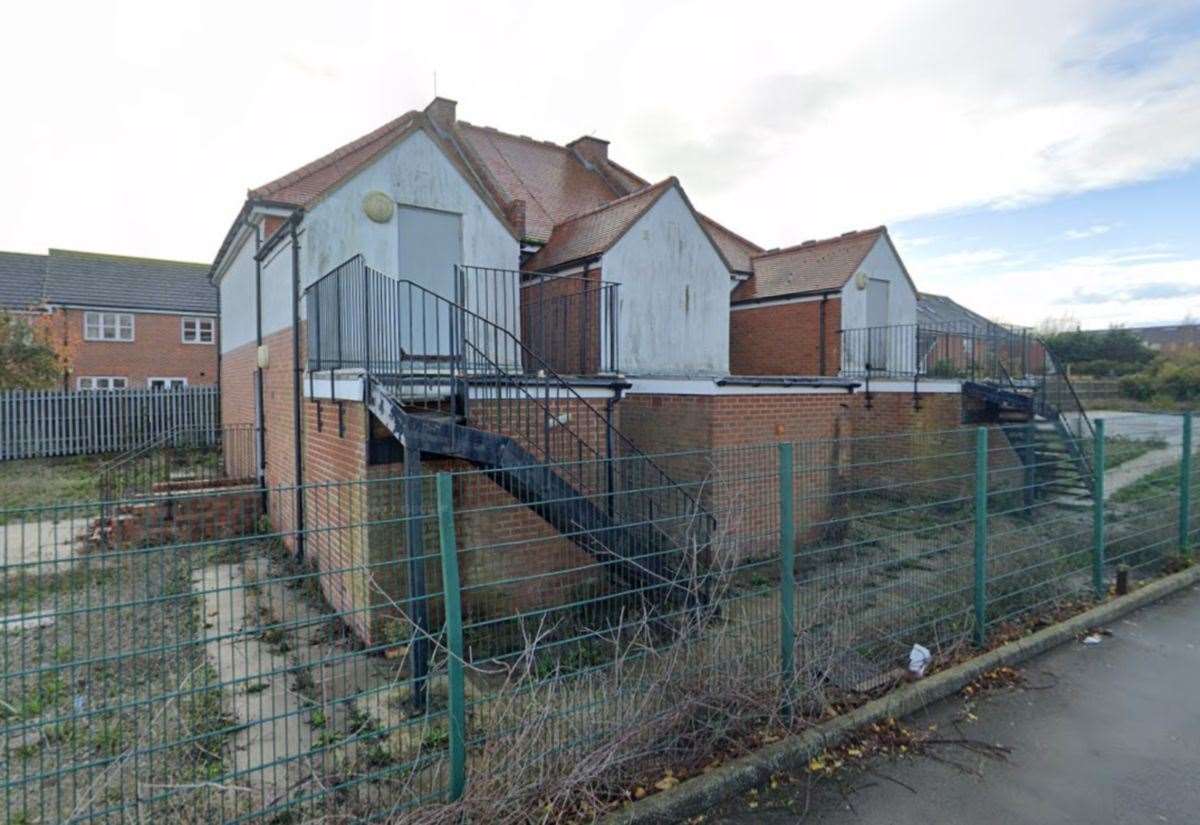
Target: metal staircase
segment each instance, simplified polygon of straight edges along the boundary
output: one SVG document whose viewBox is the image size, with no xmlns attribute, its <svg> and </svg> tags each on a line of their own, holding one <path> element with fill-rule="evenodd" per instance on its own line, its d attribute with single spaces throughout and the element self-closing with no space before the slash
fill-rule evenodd
<svg viewBox="0 0 1200 825">
<path fill-rule="evenodd" d="M 1041 352 L 1040 367 L 1015 380 L 1004 365 L 998 363 L 997 379 L 982 382 L 968 381 L 963 383 L 963 394 L 985 402 L 1016 452 L 1033 472 L 1031 483 L 1044 492 L 1077 499 L 1090 498 L 1095 485 L 1090 452 L 1094 434 L 1092 424 L 1061 363 L 1043 341 L 1035 338 L 1031 341 Z M 1022 361 L 1027 364 L 1037 361 L 1026 356 Z"/>
<path fill-rule="evenodd" d="M 459 458 L 487 471 L 490 478 L 599 562 L 624 589 L 634 588 L 652 603 L 673 604 L 703 599 L 703 587 L 696 582 L 694 562 L 711 541 L 715 522 L 692 495 L 631 443 L 607 417 L 505 326 L 479 312 L 468 309 L 414 282 L 394 279 L 368 267 L 359 255 L 329 272 L 306 291 L 309 326 L 309 381 L 336 380 L 339 370 L 362 372 L 368 408 L 406 448 L 424 455 Z"/>
</svg>

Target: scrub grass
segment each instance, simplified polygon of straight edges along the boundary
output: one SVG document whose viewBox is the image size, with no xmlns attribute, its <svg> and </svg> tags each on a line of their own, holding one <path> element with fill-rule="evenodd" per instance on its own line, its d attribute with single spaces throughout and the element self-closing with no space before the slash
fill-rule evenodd
<svg viewBox="0 0 1200 825">
<path fill-rule="evenodd" d="M 98 469 L 111 455 L 89 455 L 46 459 L 17 460 L 0 462 L 0 524 L 20 518 L 20 514 L 2 512 L 6 509 L 40 507 L 66 502 L 91 501 L 98 497 Z"/>
</svg>

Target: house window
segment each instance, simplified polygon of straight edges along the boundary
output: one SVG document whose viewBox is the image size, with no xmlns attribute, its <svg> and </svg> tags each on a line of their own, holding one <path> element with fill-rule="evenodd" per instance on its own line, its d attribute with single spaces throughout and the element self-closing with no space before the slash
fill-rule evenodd
<svg viewBox="0 0 1200 825">
<path fill-rule="evenodd" d="M 134 318 L 132 314 L 124 313 L 90 311 L 85 313 L 84 324 L 84 339 L 90 341 L 119 341 L 128 342 L 134 340 Z"/>
<path fill-rule="evenodd" d="M 86 376 L 77 378 L 77 388 L 80 390 L 115 390 L 127 388 L 127 379 L 124 377 L 106 376 Z"/>
<path fill-rule="evenodd" d="M 147 386 L 152 390 L 173 390 L 187 388 L 187 379 L 182 377 L 154 377 L 147 379 Z"/>
<path fill-rule="evenodd" d="M 215 320 L 206 318 L 182 318 L 182 343 L 205 344 L 210 344 L 214 342 L 215 336 Z"/>
</svg>

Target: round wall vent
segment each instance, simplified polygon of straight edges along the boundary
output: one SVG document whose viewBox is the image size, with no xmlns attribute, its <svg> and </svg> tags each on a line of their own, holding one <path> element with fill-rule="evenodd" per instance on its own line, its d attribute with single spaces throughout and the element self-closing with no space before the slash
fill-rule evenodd
<svg viewBox="0 0 1200 825">
<path fill-rule="evenodd" d="M 391 197 L 380 191 L 371 191 L 363 198 L 363 209 L 366 215 L 374 222 L 385 223 L 389 221 L 393 215 L 395 204 Z"/>
</svg>

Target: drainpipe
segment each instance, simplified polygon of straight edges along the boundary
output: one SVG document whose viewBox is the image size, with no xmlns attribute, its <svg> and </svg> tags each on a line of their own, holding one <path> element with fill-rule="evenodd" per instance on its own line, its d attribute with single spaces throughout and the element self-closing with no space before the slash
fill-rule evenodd
<svg viewBox="0 0 1200 825">
<path fill-rule="evenodd" d="M 295 519 L 297 560 L 304 561 L 305 502 L 302 488 L 303 482 L 303 456 L 301 407 L 301 391 L 304 366 L 300 359 L 299 303 L 300 297 L 300 273 L 299 244 L 297 228 L 300 213 L 296 212 L 290 220 L 290 236 L 292 252 L 292 352 L 294 373 L 293 378 L 294 454 L 294 473 L 296 488 Z"/>
<path fill-rule="evenodd" d="M 826 315 L 827 310 L 828 294 L 822 294 L 819 306 L 819 373 L 822 377 L 826 375 Z"/>
<path fill-rule="evenodd" d="M 263 370 L 258 361 L 258 353 L 263 345 L 262 310 L 262 264 L 257 254 L 262 246 L 262 228 L 260 223 L 254 223 L 255 241 L 255 300 L 256 322 L 256 409 L 257 424 L 258 462 L 257 472 L 260 488 L 260 505 L 262 514 L 266 514 L 268 510 L 268 498 L 266 478 L 266 421 L 264 408 L 265 398 L 265 386 Z"/>
</svg>

